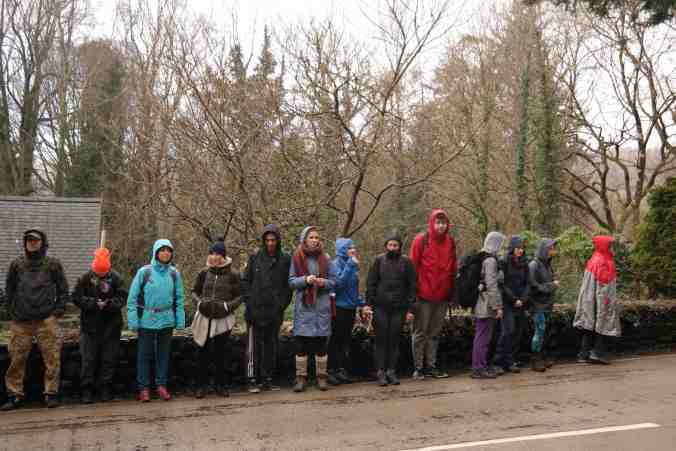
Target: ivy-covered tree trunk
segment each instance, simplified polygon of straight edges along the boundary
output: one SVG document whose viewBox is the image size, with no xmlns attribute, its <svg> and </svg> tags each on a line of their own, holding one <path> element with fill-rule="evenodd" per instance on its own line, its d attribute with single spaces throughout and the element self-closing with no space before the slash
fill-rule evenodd
<svg viewBox="0 0 676 451">
<path fill-rule="evenodd" d="M 530 97 L 529 93 L 530 87 L 530 52 L 527 57 L 527 63 L 523 70 L 521 77 L 521 105 L 519 129 L 519 133 L 516 151 L 516 162 L 515 179 L 517 202 L 525 229 L 530 230 L 532 226 L 532 219 L 531 212 L 528 206 L 528 182 L 526 178 L 526 172 L 527 150 L 529 135 L 529 105 Z"/>
</svg>

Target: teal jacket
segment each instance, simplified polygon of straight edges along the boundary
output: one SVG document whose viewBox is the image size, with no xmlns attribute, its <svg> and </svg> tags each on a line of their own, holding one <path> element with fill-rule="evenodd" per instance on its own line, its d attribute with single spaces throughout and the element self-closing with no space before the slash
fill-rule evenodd
<svg viewBox="0 0 676 451">
<path fill-rule="evenodd" d="M 184 291 L 182 279 L 178 270 L 169 264 L 162 264 L 156 258 L 158 250 L 164 246 L 173 247 L 170 241 L 166 239 L 160 239 L 155 242 L 152 253 L 151 264 L 138 270 L 130 288 L 127 303 L 128 314 L 127 319 L 129 329 L 136 330 L 140 328 L 154 330 L 168 328 L 185 329 Z M 138 300 L 145 271 L 150 271 L 150 275 L 144 287 L 144 309 L 140 319 L 137 312 Z M 174 315 L 174 290 L 176 290 L 176 307 Z M 174 279 L 171 274 L 172 270 L 176 274 L 174 287 Z"/>
</svg>

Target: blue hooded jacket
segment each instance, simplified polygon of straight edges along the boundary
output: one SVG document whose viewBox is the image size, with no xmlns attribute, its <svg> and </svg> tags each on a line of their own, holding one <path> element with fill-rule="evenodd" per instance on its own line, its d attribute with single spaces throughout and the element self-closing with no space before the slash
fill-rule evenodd
<svg viewBox="0 0 676 451">
<path fill-rule="evenodd" d="M 165 246 L 174 249 L 170 241 L 166 239 L 160 239 L 154 243 L 151 260 L 151 264 L 138 270 L 133 281 L 129 291 L 127 307 L 128 311 L 127 319 L 129 329 L 136 330 L 141 328 L 155 330 L 168 328 L 185 329 L 184 292 L 183 283 L 180 273 L 169 264 L 161 264 L 156 257 L 160 248 Z M 151 270 L 150 277 L 144 287 L 144 312 L 139 320 L 137 312 L 137 303 L 144 274 L 146 270 Z M 174 290 L 176 290 L 176 314 L 174 317 Z M 176 287 L 175 285 L 170 271 L 174 271 L 176 275 Z"/>
<path fill-rule="evenodd" d="M 336 241 L 336 252 L 337 256 L 333 263 L 336 269 L 336 285 L 335 289 L 336 299 L 336 307 L 343 309 L 352 310 L 365 305 L 363 298 L 359 294 L 359 266 L 348 255 L 348 250 L 354 246 L 353 241 L 348 238 L 338 238 Z"/>
</svg>

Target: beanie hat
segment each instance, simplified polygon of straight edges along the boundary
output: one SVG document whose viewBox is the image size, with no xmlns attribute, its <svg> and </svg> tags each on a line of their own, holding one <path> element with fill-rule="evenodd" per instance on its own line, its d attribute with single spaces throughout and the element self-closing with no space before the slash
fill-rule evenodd
<svg viewBox="0 0 676 451">
<path fill-rule="evenodd" d="M 210 254 L 214 254 L 212 253 L 218 254 L 224 257 L 225 259 L 226 255 L 226 250 L 225 243 L 221 241 L 217 241 L 210 246 L 209 251 Z"/>
<path fill-rule="evenodd" d="M 107 248 L 98 248 L 95 252 L 94 259 L 92 263 L 92 270 L 98 275 L 105 275 L 111 270 L 110 252 Z"/>
</svg>

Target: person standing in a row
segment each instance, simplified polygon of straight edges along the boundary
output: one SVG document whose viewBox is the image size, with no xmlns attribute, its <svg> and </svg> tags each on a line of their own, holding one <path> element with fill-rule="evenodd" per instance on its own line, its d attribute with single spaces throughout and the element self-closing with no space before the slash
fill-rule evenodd
<svg viewBox="0 0 676 451">
<path fill-rule="evenodd" d="M 369 270 L 366 296 L 368 305 L 373 310 L 373 321 L 375 333 L 375 340 L 374 359 L 377 372 L 378 384 L 383 387 L 389 384 L 400 385 L 396 370 L 399 356 L 401 331 L 407 314 L 414 305 L 416 293 L 416 276 L 415 269 L 411 261 L 405 256 L 401 256 L 402 241 L 398 234 L 392 233 L 385 239 L 385 253 L 377 257 Z"/>
<path fill-rule="evenodd" d="M 289 286 L 289 276 L 291 257 L 282 248 L 282 235 L 275 225 L 265 225 L 262 233 L 261 248 L 254 254 L 249 257 L 247 268 L 243 275 L 243 298 L 246 305 L 245 317 L 248 326 L 247 369 L 248 392 L 259 393 L 261 387 L 265 390 L 275 390 L 279 389 L 272 381 L 276 361 L 279 331 L 284 318 L 284 313 L 291 301 L 292 292 Z"/>
<path fill-rule="evenodd" d="M 129 329 L 138 331 L 137 352 L 137 375 L 138 397 L 141 402 L 150 402 L 150 365 L 155 364 L 155 384 L 158 396 L 166 402 L 172 398 L 167 388 L 171 343 L 174 328 L 185 329 L 184 290 L 181 274 L 171 263 L 174 256 L 174 247 L 168 239 L 159 239 L 154 244 L 151 257 L 151 263 L 138 270 L 129 291 L 127 309 Z"/>
<path fill-rule="evenodd" d="M 321 391 L 328 390 L 327 373 L 327 350 L 331 329 L 332 308 L 329 294 L 335 289 L 336 277 L 335 267 L 326 253 L 317 226 L 306 226 L 300 236 L 300 243 L 293 255 L 289 276 L 289 285 L 295 292 L 293 335 L 296 341 L 296 380 L 293 391 L 302 392 L 307 384 L 308 370 L 308 355 L 315 354 L 317 384 Z"/>
<path fill-rule="evenodd" d="M 10 340 L 8 348 L 11 359 L 10 365 L 5 374 L 5 384 L 9 395 L 7 401 L 1 406 L 0 410 L 11 410 L 20 406 L 24 397 L 24 379 L 27 361 L 32 347 L 33 339 L 37 338 L 45 367 L 44 380 L 44 401 L 48 408 L 58 407 L 58 396 L 60 380 L 61 354 L 60 329 L 57 318 L 63 316 L 69 293 L 68 286 L 62 265 L 58 259 L 47 256 L 48 244 L 46 235 L 39 230 L 31 229 L 23 233 L 23 245 L 24 255 L 16 259 L 11 263 L 7 274 L 6 293 L 10 318 Z"/>
<path fill-rule="evenodd" d="M 82 359 L 81 376 L 81 401 L 86 404 L 93 403 L 93 392 L 98 391 L 102 401 L 110 401 L 113 396 L 112 386 L 114 373 L 117 366 L 123 320 L 121 310 L 126 305 L 128 293 L 119 274 L 111 269 L 110 251 L 105 248 L 100 248 L 95 251 L 95 256 L 90 270 L 80 277 L 72 296 L 73 303 L 81 309 L 80 322 L 80 350 Z"/>
</svg>

